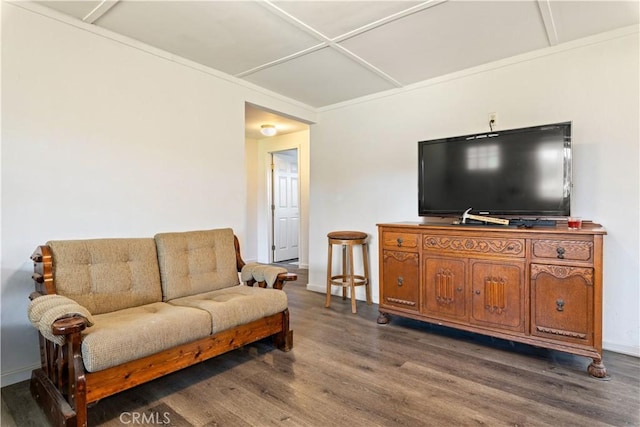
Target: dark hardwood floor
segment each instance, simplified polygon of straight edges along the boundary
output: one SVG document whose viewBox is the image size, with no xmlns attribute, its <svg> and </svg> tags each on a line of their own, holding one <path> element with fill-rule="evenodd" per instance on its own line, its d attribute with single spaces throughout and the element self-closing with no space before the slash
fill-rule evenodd
<svg viewBox="0 0 640 427">
<path fill-rule="evenodd" d="M 585 373 L 589 359 L 453 330 L 396 317 L 387 325 L 377 325 L 377 306 L 358 302 L 358 315 L 351 314 L 349 301 L 334 296 L 330 310 L 324 308 L 324 295 L 306 291 L 307 271 L 289 267 L 299 275 L 298 281 L 286 285 L 294 334 L 294 349 L 287 353 L 275 349 L 269 340 L 262 341 L 100 401 L 89 409 L 90 425 L 114 426 L 131 425 L 214 426 L 416 426 L 640 426 L 640 359 L 605 351 L 605 361 L 610 377 L 608 381 L 591 378 Z M 42 426 L 45 419 L 30 395 L 27 381 L 2 388 L 2 398 L 17 426 Z"/>
</svg>

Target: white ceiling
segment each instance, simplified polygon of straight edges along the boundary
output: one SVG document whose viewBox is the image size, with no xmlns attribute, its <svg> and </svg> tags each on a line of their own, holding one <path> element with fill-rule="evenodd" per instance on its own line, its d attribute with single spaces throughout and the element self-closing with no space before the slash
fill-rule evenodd
<svg viewBox="0 0 640 427">
<path fill-rule="evenodd" d="M 639 1 L 548 0 L 472 1 L 449 0 L 413 1 L 135 1 L 87 1 L 42 1 L 38 3 L 73 17 L 234 76 L 314 107 L 319 108 L 411 84 L 456 71 L 622 27 L 639 24 Z"/>
</svg>

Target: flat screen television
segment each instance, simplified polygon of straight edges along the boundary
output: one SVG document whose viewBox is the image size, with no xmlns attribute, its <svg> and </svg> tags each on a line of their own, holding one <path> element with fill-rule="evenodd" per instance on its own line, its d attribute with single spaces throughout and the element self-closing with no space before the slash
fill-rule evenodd
<svg viewBox="0 0 640 427">
<path fill-rule="evenodd" d="M 554 218 L 570 215 L 571 179 L 571 122 L 553 124 L 423 141 L 418 142 L 419 178 L 419 216 L 458 216 L 471 207 L 472 213 L 499 216 L 529 218 Z"/>
</svg>

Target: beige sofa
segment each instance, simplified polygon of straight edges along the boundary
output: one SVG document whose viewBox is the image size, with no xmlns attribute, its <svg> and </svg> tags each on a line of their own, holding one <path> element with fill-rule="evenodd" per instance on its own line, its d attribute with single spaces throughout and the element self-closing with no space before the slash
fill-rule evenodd
<svg viewBox="0 0 640 427">
<path fill-rule="evenodd" d="M 36 290 L 31 296 L 28 315 L 31 322 L 39 330 L 42 367 L 32 373 L 31 391 L 54 425 L 87 425 L 87 405 L 102 398 L 250 343 L 271 336 L 278 348 L 288 352 L 292 346 L 287 297 L 282 288 L 286 281 L 295 280 L 296 276 L 279 267 L 243 263 L 238 243 L 231 229 L 156 234 L 155 238 L 135 238 L 51 241 L 37 248 L 32 257 L 34 261 Z"/>
</svg>

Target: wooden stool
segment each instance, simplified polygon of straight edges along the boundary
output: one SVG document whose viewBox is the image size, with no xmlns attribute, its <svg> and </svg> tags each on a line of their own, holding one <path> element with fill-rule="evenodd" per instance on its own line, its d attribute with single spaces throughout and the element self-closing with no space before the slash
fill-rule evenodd
<svg viewBox="0 0 640 427">
<path fill-rule="evenodd" d="M 327 277 L 327 287 L 325 307 L 330 307 L 332 286 L 342 286 L 342 298 L 346 300 L 346 290 L 348 286 L 350 293 L 352 309 L 352 313 L 356 314 L 355 286 L 365 286 L 367 304 L 372 304 L 369 277 L 368 251 L 367 246 L 367 234 L 362 232 L 352 231 L 336 231 L 328 233 L 328 254 Z M 332 248 L 334 244 L 342 245 L 342 274 L 338 275 L 332 275 Z M 354 266 L 353 245 L 362 245 L 363 259 L 364 275 L 358 275 L 354 274 Z M 347 246 L 349 249 L 347 259 Z"/>
</svg>

